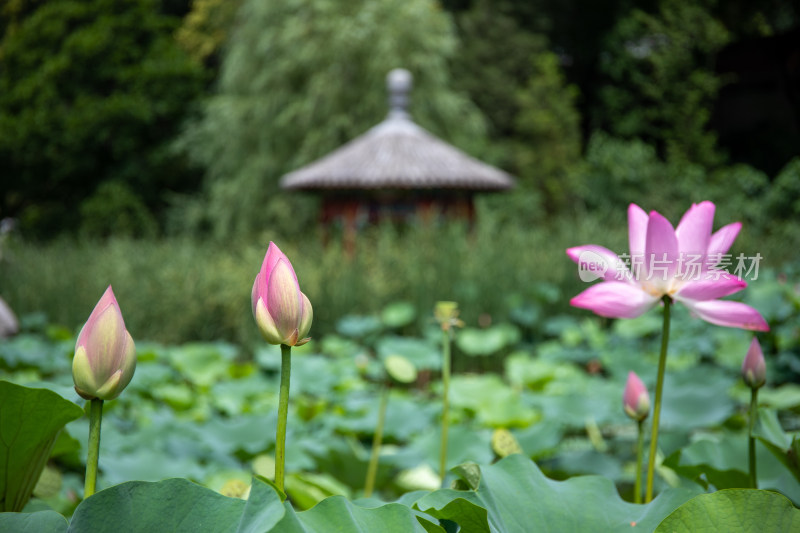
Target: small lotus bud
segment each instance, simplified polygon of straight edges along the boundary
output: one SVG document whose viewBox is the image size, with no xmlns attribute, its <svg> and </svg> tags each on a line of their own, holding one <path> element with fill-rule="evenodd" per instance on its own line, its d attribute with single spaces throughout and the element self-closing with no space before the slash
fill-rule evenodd
<svg viewBox="0 0 800 533">
<path fill-rule="evenodd" d="M 756 389 L 764 385 L 766 380 L 766 367 L 763 353 L 757 338 L 754 337 L 752 341 L 742 365 L 742 375 L 745 383 L 750 387 Z"/>
<path fill-rule="evenodd" d="M 310 329 L 313 317 L 312 307 L 308 299 L 300 290 L 296 275 L 290 262 L 274 243 L 270 242 L 261 269 L 255 279 L 251 296 L 253 313 L 260 330 L 266 341 L 271 344 L 284 344 L 290 346 L 299 346 L 311 340 L 306 335 Z"/>
<path fill-rule="evenodd" d="M 112 400 L 119 396 L 132 379 L 136 364 L 135 348 L 133 340 L 125 327 L 124 321 L 110 285 L 94 309 L 78 336 L 73 361 L 73 379 L 75 388 L 79 395 L 86 399 Z"/>
<path fill-rule="evenodd" d="M 648 416 L 650 408 L 650 401 L 648 392 L 644 384 L 634 372 L 629 372 L 628 379 L 624 390 L 623 403 L 625 413 L 634 420 L 641 421 Z"/>
</svg>

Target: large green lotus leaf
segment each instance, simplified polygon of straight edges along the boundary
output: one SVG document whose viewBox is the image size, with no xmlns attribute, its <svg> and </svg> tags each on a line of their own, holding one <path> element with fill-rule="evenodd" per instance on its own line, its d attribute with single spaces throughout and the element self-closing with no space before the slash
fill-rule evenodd
<svg viewBox="0 0 800 533">
<path fill-rule="evenodd" d="M 71 364 L 70 351 L 75 348 L 72 342 L 61 342 L 57 343 L 49 341 L 40 335 L 24 333 L 0 343 L 0 367 L 5 367 L 13 370 L 28 367 L 36 368 L 45 374 L 55 374 L 69 371 Z"/>
<path fill-rule="evenodd" d="M 679 450 L 673 454 L 665 461 L 665 465 L 673 469 L 679 474 L 691 479 L 702 477 L 717 489 L 734 488 L 744 488 L 750 486 L 749 476 L 747 472 L 747 437 L 743 435 L 737 436 L 725 435 L 717 437 L 708 437 L 697 441 Z"/>
<path fill-rule="evenodd" d="M 178 380 L 177 372 L 161 360 L 155 361 L 141 361 L 139 354 L 139 347 L 137 344 L 137 365 L 135 373 L 136 379 L 133 379 L 126 389 L 129 393 L 132 391 L 145 395 L 149 394 L 152 388 L 164 383 Z"/>
<path fill-rule="evenodd" d="M 661 418 L 661 428 L 685 431 L 696 428 L 714 426 L 722 423 L 735 412 L 736 404 L 727 392 L 734 383 L 734 379 L 726 371 L 706 365 L 701 365 L 690 370 L 678 373 L 667 372 L 665 377 Z M 654 368 L 651 376 L 640 376 L 646 383 L 655 382 L 656 369 Z"/>
<path fill-rule="evenodd" d="M 439 347 L 433 345 L 426 340 L 415 338 L 395 336 L 383 336 L 377 343 L 376 348 L 379 356 L 382 358 L 392 355 L 401 355 L 407 359 L 419 370 L 431 369 L 436 370 L 440 369 L 442 356 Z"/>
<path fill-rule="evenodd" d="M 293 356 L 292 361 L 290 389 L 291 395 L 306 394 L 317 397 L 323 397 L 328 395 L 344 381 L 353 378 L 357 375 L 357 369 L 351 360 L 339 359 L 333 359 L 317 355 Z"/>
<path fill-rule="evenodd" d="M 784 321 L 795 312 L 791 299 L 787 297 L 787 293 L 791 290 L 791 284 L 779 283 L 773 279 L 769 280 L 761 278 L 758 283 L 753 283 L 745 293 L 744 302 L 759 310 L 766 320 L 771 323 Z M 765 277 L 775 275 L 770 273 L 764 273 Z"/>
<path fill-rule="evenodd" d="M 229 365 L 236 357 L 238 350 L 234 345 L 221 343 L 188 343 L 175 348 L 170 351 L 170 357 L 173 364 L 185 377 L 197 386 L 209 386 L 228 376 Z"/>
<path fill-rule="evenodd" d="M 165 382 L 157 385 L 150 390 L 153 397 L 164 402 L 176 411 L 186 410 L 194 406 L 196 400 L 195 395 L 191 388 L 188 384 L 182 382 L 178 383 Z"/>
<path fill-rule="evenodd" d="M 336 358 L 349 359 L 364 351 L 364 348 L 359 345 L 356 341 L 334 334 L 328 334 L 322 338 L 319 344 L 319 352 Z M 272 348 L 279 348 L 270 346 L 270 349 L 264 349 L 264 355 L 259 360 L 262 367 L 268 369 L 273 367 L 277 370 L 280 366 L 280 350 L 274 350 L 274 355 L 268 355 L 273 352 Z"/>
<path fill-rule="evenodd" d="M 82 416 L 84 412 L 80 407 L 49 390 L 25 387 L 0 380 L 0 511 L 21 511 L 26 504 L 48 458 L 58 435 L 65 424 Z"/>
<path fill-rule="evenodd" d="M 552 381 L 544 388 L 543 393 L 526 393 L 524 397 L 530 405 L 537 407 L 541 413 L 545 413 L 547 419 L 556 421 L 568 427 L 575 428 L 584 428 L 588 419 L 598 424 L 625 424 L 627 420 L 622 409 L 622 386 L 597 377 L 575 376 L 569 379 Z"/>
<path fill-rule="evenodd" d="M 63 516 L 56 512 L 47 510 L 31 513 L 0 513 L 0 531 L 18 533 L 66 533 L 68 526 L 68 522 Z"/>
<path fill-rule="evenodd" d="M 381 313 L 381 319 L 384 325 L 390 328 L 401 328 L 410 325 L 416 318 L 416 310 L 413 304 L 401 301 L 392 303 L 386 306 Z"/>
<path fill-rule="evenodd" d="M 503 383 L 499 376 L 492 374 L 456 376 L 451 380 L 449 402 L 455 408 L 460 408 L 474 413 L 477 421 L 483 425 L 493 427 L 523 427 L 538 420 L 540 416 L 538 412 L 530 407 L 524 402 L 522 394 Z"/>
<path fill-rule="evenodd" d="M 772 492 L 750 489 L 726 489 L 714 493 L 698 495 L 682 505 L 664 519 L 655 531 L 659 533 L 686 532 L 690 531 L 700 533 L 706 532 L 745 533 L 780 532 L 793 532 L 800 531 L 800 513 L 785 496 Z"/>
<path fill-rule="evenodd" d="M 630 531 L 632 522 L 643 531 L 653 530 L 665 516 L 697 494 L 700 490 L 668 489 L 648 505 L 637 505 L 623 501 L 610 480 L 597 476 L 581 476 L 562 481 L 556 481 L 546 478 L 534 463 L 521 455 L 512 455 L 493 465 L 480 467 L 481 477 L 477 491 L 462 491 L 450 489 L 438 490 L 423 497 L 415 503 L 415 508 L 432 516 L 460 523 L 463 533 L 512 533 L 582 531 L 602 532 L 607 531 Z M 487 511 L 484 520 L 481 508 Z"/>
<path fill-rule="evenodd" d="M 776 411 L 759 407 L 757 422 L 754 430 L 754 434 L 774 456 L 796 479 L 800 482 L 800 467 L 798 463 L 798 451 L 800 444 L 797 434 L 791 435 L 784 432 L 780 424 Z"/>
<path fill-rule="evenodd" d="M 518 329 L 512 325 L 508 324 L 502 324 L 483 329 L 471 328 L 467 328 L 457 333 L 455 342 L 458 348 L 467 355 L 474 356 L 487 356 L 498 352 L 504 348 L 519 341 L 520 335 Z"/>
<path fill-rule="evenodd" d="M 387 374 L 396 381 L 402 384 L 406 384 L 413 383 L 417 378 L 417 368 L 408 359 L 400 355 L 393 354 L 385 357 L 384 360 L 384 364 Z"/>
<path fill-rule="evenodd" d="M 337 322 L 336 331 L 343 336 L 360 339 L 379 332 L 382 328 L 382 324 L 380 319 L 374 316 L 349 315 L 342 318 Z"/>
<path fill-rule="evenodd" d="M 586 441 L 585 448 L 561 450 L 548 464 L 548 468 L 558 472 L 562 478 L 566 474 L 571 475 L 582 474 L 590 474 L 603 476 L 614 481 L 618 481 L 624 478 L 621 459 L 615 455 L 598 451 L 592 447 L 590 442 Z"/>
<path fill-rule="evenodd" d="M 277 383 L 273 384 L 266 381 L 262 376 L 255 374 L 243 378 L 219 382 L 213 385 L 208 395 L 211 405 L 228 415 L 234 417 L 239 416 L 252 409 L 252 406 L 260 400 L 270 401 L 277 396 Z"/>
<path fill-rule="evenodd" d="M 640 339 L 649 336 L 660 334 L 662 329 L 663 321 L 662 317 L 655 313 L 646 313 L 641 316 L 636 318 L 625 320 L 618 320 L 613 323 L 613 332 L 626 339 Z"/>
<path fill-rule="evenodd" d="M 775 409 L 794 409 L 800 407 L 800 384 L 788 383 L 776 388 L 771 388 L 767 387 L 760 389 L 758 397 L 759 404 L 764 405 L 768 405 Z M 746 389 L 748 400 L 750 395 L 750 390 Z"/>
<path fill-rule="evenodd" d="M 665 465 L 673 469 L 681 475 L 691 479 L 702 477 L 717 489 L 732 488 L 749 488 L 749 476 L 747 472 L 748 440 L 746 433 L 733 434 L 727 433 L 720 435 L 707 435 L 674 453 L 665 460 Z M 794 501 L 800 503 L 800 486 L 790 472 L 762 443 L 757 441 L 756 446 L 757 472 L 759 487 L 763 489 L 778 490 Z"/>
<path fill-rule="evenodd" d="M 572 315 L 556 315 L 546 318 L 542 327 L 543 330 L 548 336 L 557 337 L 561 336 L 564 331 L 574 328 L 579 323 L 579 319 Z"/>
<path fill-rule="evenodd" d="M 84 500 L 75 510 L 68 531 L 72 533 L 118 533 L 122 525 L 127 533 L 148 533 L 163 531 L 192 533 L 201 531 L 207 533 L 235 531 L 234 525 L 240 523 L 247 502 L 236 498 L 229 498 L 184 479 L 167 479 L 158 483 L 137 481 L 124 483 L 101 491 Z"/>
<path fill-rule="evenodd" d="M 521 301 L 511 309 L 509 313 L 509 318 L 515 323 L 526 328 L 532 328 L 538 324 L 541 320 L 543 311 L 541 306 L 532 302 L 521 302 Z M 511 297 L 519 296 L 518 294 Z"/>
<path fill-rule="evenodd" d="M 250 493 L 235 533 L 259 533 L 272 531 L 274 527 L 285 515 L 285 510 L 281 498 L 273 486 L 259 479 L 254 477 L 252 481 Z"/>
<path fill-rule="evenodd" d="M 553 340 L 542 342 L 537 346 L 537 354 L 539 358 L 546 360 L 562 362 L 567 361 L 583 365 L 598 358 L 598 350 L 588 347 L 581 343 L 576 346 L 567 346 L 563 341 Z"/>
<path fill-rule="evenodd" d="M 555 420 L 546 418 L 538 423 L 530 425 L 526 428 L 522 429 L 513 430 L 512 433 L 527 456 L 535 458 L 552 454 L 562 440 L 565 430 L 563 424 Z"/>
<path fill-rule="evenodd" d="M 727 328 L 710 328 L 709 333 L 711 337 L 717 344 L 717 348 L 712 352 L 715 362 L 738 373 L 741 368 L 742 362 L 747 352 L 752 339 L 752 333 L 742 330 Z"/>
<path fill-rule="evenodd" d="M 296 514 L 289 504 L 285 503 L 286 515 L 271 531 L 275 533 L 330 533 L 334 532 L 351 533 L 395 532 L 410 533 L 445 533 L 445 530 L 420 513 L 404 505 L 397 503 L 390 503 L 375 507 L 363 507 L 353 503 L 341 496 L 334 496 L 324 500 L 311 509 Z"/>
<path fill-rule="evenodd" d="M 131 453 L 115 455 L 100 453 L 99 466 L 102 472 L 101 477 L 103 484 L 111 485 L 134 479 L 157 481 L 168 477 L 185 476 L 194 479 L 201 479 L 205 473 L 204 467 L 194 458 L 184 455 L 174 455 L 151 449 L 144 448 Z"/>
<path fill-rule="evenodd" d="M 540 390 L 547 384 L 553 381 L 565 381 L 580 379 L 582 371 L 573 364 L 562 362 L 545 360 L 536 358 L 525 352 L 516 352 L 505 359 L 505 376 L 511 384 L 518 387 L 527 387 L 534 390 Z"/>
<path fill-rule="evenodd" d="M 479 430 L 461 425 L 449 427 L 447 447 L 447 467 L 452 467 L 465 462 L 487 463 L 491 461 L 494 455 L 491 446 L 491 430 Z M 427 459 L 429 466 L 438 468 L 441 443 L 441 428 L 429 430 L 411 443 L 411 448 Z"/>
<path fill-rule="evenodd" d="M 216 417 L 210 420 L 200 428 L 202 440 L 215 450 L 222 454 L 232 454 L 238 450 L 243 450 L 250 454 L 256 454 L 268 448 L 275 442 L 275 430 L 277 423 L 277 414 L 273 412 L 265 415 L 248 414 L 229 419 Z"/>
<path fill-rule="evenodd" d="M 435 421 L 434 417 L 438 408 L 437 404 L 423 403 L 397 390 L 393 390 L 388 401 L 384 429 L 384 438 L 404 441 L 416 434 L 423 432 Z M 377 399 L 378 392 L 363 391 L 350 393 L 341 399 L 341 405 L 346 411 L 345 416 L 332 418 L 326 422 L 340 431 L 361 434 L 372 435 L 377 425 L 379 406 Z"/>
<path fill-rule="evenodd" d="M 291 498 L 294 505 L 299 509 L 309 509 L 321 501 L 330 496 L 339 495 L 346 497 L 350 496 L 350 489 L 340 481 L 327 474 L 301 473 L 296 474 L 289 474 L 285 480 L 285 486 L 286 492 Z"/>
</svg>

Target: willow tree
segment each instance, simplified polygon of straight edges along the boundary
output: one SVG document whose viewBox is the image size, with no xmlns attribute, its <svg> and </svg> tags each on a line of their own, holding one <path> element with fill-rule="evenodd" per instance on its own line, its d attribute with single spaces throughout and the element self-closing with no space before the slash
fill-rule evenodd
<svg viewBox="0 0 800 533">
<path fill-rule="evenodd" d="M 221 237 L 261 230 L 291 232 L 309 221 L 294 196 L 280 192 L 279 180 L 282 175 L 319 157 L 364 132 L 387 114 L 385 78 L 389 70 L 398 66 L 410 70 L 416 79 L 410 110 L 418 124 L 479 157 L 485 138 L 483 117 L 469 99 L 451 89 L 448 61 L 459 48 L 450 16 L 430 0 L 359 0 L 345 3 L 334 0 L 292 0 L 281 2 L 243 0 L 224 53 L 216 94 L 209 99 L 200 118 L 188 126 L 180 143 L 206 171 L 203 195 L 178 210 L 186 224 L 207 222 L 214 234 Z"/>
</svg>

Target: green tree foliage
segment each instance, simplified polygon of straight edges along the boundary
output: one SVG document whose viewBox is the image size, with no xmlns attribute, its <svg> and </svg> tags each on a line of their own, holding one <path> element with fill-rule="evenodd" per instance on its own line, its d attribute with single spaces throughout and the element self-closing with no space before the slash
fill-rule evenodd
<svg viewBox="0 0 800 533">
<path fill-rule="evenodd" d="M 713 71 L 714 54 L 730 40 L 729 32 L 709 11 L 713 1 L 691 2 L 680 0 L 661 0 L 657 13 L 649 13 L 636 9 L 618 23 L 609 36 L 601 67 L 610 80 L 601 90 L 602 106 L 596 110 L 601 124 L 615 135 L 629 138 L 638 136 L 657 145 L 666 155 L 705 165 L 719 164 L 721 157 L 715 150 L 716 135 L 707 129 L 714 99 L 723 82 Z"/>
<path fill-rule="evenodd" d="M 718 218 L 741 221 L 754 233 L 762 232 L 772 219 L 772 214 L 763 207 L 770 199 L 768 176 L 751 166 L 741 164 L 721 166 L 711 171 L 698 164 L 678 159 L 665 161 L 658 156 L 655 147 L 639 139 L 619 139 L 602 132 L 595 132 L 588 142 L 585 158 L 577 168 L 575 179 L 580 183 L 581 196 L 586 206 L 601 213 L 624 213 L 623 208 L 633 202 L 649 210 L 654 209 L 673 219 L 680 217 L 689 203 L 709 200 L 716 202 Z M 791 177 L 791 165 L 784 171 Z"/>
<path fill-rule="evenodd" d="M 573 170 L 581 159 L 582 137 L 580 126 L 581 118 L 577 108 L 578 88 L 567 84 L 560 66 L 556 53 L 544 51 L 531 57 L 532 71 L 526 85 L 516 96 L 520 111 L 516 119 L 517 133 L 516 138 L 517 148 L 515 152 L 519 177 L 524 187 L 541 192 L 545 201 L 544 208 L 551 213 L 562 210 L 577 196 L 578 192 Z"/>
<path fill-rule="evenodd" d="M 520 107 L 517 96 L 531 75 L 532 70 L 531 57 L 547 49 L 547 40 L 543 35 L 526 30 L 520 26 L 510 1 L 478 0 L 469 10 L 458 13 L 456 20 L 461 46 L 453 61 L 454 81 L 458 88 L 463 89 L 482 111 L 489 122 L 489 132 L 494 142 L 501 143 L 514 136 L 517 126 L 516 122 Z M 514 156 L 506 152 L 503 157 L 509 160 Z"/>
<path fill-rule="evenodd" d="M 552 212 L 565 207 L 567 198 L 576 193 L 568 171 L 581 157 L 581 117 L 576 108 L 578 89 L 567 83 L 558 56 L 548 49 L 548 40 L 542 35 L 520 25 L 518 15 L 524 14 L 524 8 L 510 1 L 494 2 L 479 0 L 469 9 L 460 13 L 457 20 L 463 45 L 455 61 L 456 82 L 467 91 L 489 120 L 494 158 L 519 178 L 512 199 L 505 196 L 489 201 L 517 221 L 534 221 L 546 212 Z"/>
<path fill-rule="evenodd" d="M 160 14 L 156 0 L 49 0 L 22 19 L 14 29 L 4 34 L 0 67 L 0 165 L 4 179 L 0 180 L 0 212 L 21 218 L 22 227 L 41 234 L 81 225 L 81 213 L 94 214 L 104 203 L 110 189 L 97 187 L 111 179 L 117 183 L 115 191 L 126 191 L 122 203 L 138 215 L 124 222 L 126 233 L 150 232 L 153 211 L 164 204 L 163 191 L 190 186 L 184 166 L 166 148 L 189 106 L 203 89 L 205 72 L 179 49 L 171 35 L 177 19 Z M 106 231 L 114 230 L 115 217 L 108 211 Z M 78 207 L 95 193 L 99 195 L 82 210 Z M 130 220 L 141 220 L 137 227 L 130 227 Z"/>
<path fill-rule="evenodd" d="M 786 164 L 776 177 L 768 194 L 766 207 L 775 218 L 790 221 L 797 221 L 800 217 L 800 157 L 796 157 Z"/>
<path fill-rule="evenodd" d="M 177 41 L 197 61 L 207 63 L 215 63 L 221 51 L 222 47 L 228 38 L 228 33 L 233 24 L 237 10 L 242 5 L 242 0 L 195 0 L 190 11 L 183 20 L 175 35 Z"/>
<path fill-rule="evenodd" d="M 197 201 L 187 201 L 176 217 L 188 225 L 207 223 L 216 235 L 223 236 L 269 228 L 271 232 L 303 229 L 312 211 L 302 208 L 296 195 L 282 194 L 277 183 L 283 174 L 319 158 L 379 122 L 387 112 L 385 76 L 394 67 L 408 68 L 416 78 L 410 109 L 415 120 L 430 131 L 478 156 L 486 132 L 482 115 L 468 99 L 451 89 L 448 61 L 459 47 L 450 17 L 430 0 L 363 0 L 345 3 L 333 0 L 290 0 L 282 2 L 244 1 L 224 55 L 217 94 L 208 101 L 202 118 L 188 128 L 180 143 L 206 171 L 205 194 Z"/>
</svg>

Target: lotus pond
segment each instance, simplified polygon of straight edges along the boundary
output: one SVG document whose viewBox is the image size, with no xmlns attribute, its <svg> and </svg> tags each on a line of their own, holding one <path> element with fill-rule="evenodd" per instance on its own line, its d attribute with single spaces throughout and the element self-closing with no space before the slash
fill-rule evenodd
<svg viewBox="0 0 800 533">
<path fill-rule="evenodd" d="M 376 316 L 348 316 L 339 321 L 337 331 L 293 350 L 284 494 L 273 485 L 280 347 L 262 344 L 252 351 L 229 343 L 192 343 L 170 346 L 137 341 L 138 368 L 125 393 L 105 407 L 97 494 L 81 503 L 89 427 L 70 375 L 75 334 L 36 315 L 23 317 L 23 333 L 0 344 L 2 417 L 5 510 L 11 510 L 16 488 L 26 475 L 13 465 L 23 442 L 35 443 L 48 428 L 32 425 L 13 406 L 25 393 L 28 414 L 38 405 L 53 426 L 69 421 L 58 437 L 23 513 L 0 514 L 0 529 L 12 531 L 120 531 L 119 523 L 131 525 L 126 531 L 542 531 L 693 530 L 724 523 L 729 531 L 797 531 L 800 526 L 800 471 L 797 460 L 800 419 L 800 290 L 772 272 L 747 289 L 744 301 L 762 311 L 772 331 L 759 335 L 767 357 L 767 386 L 760 390 L 756 446 L 759 490 L 749 489 L 747 458 L 749 392 L 739 372 L 753 332 L 713 326 L 689 316 L 683 307 L 674 308 L 655 481 L 656 498 L 646 505 L 631 504 L 635 469 L 636 425 L 623 413 L 621 399 L 627 373 L 633 370 L 652 388 L 662 319 L 657 309 L 635 319 L 613 321 L 579 314 L 548 316 L 548 296 L 518 306 L 507 323 L 467 326 L 455 332 L 446 480 L 438 476 L 441 404 L 441 331 L 430 313 L 398 301 Z M 374 493 L 364 499 L 364 487 L 382 392 L 389 382 L 384 361 L 397 354 L 412 362 L 418 372 L 412 384 L 390 386 Z"/>
</svg>

